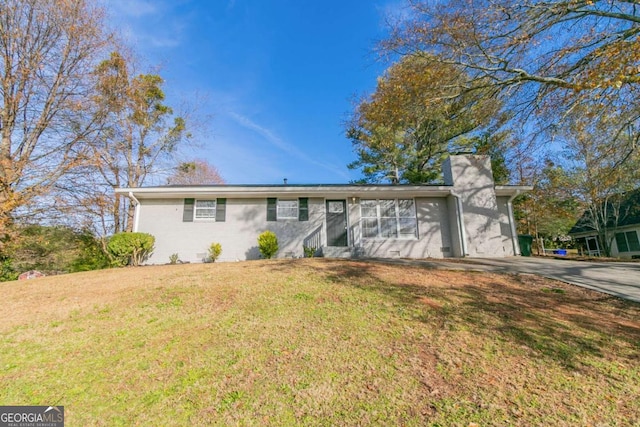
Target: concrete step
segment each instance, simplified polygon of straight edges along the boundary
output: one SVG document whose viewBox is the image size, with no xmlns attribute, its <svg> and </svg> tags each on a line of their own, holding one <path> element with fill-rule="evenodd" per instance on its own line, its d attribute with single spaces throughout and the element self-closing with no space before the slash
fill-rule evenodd
<svg viewBox="0 0 640 427">
<path fill-rule="evenodd" d="M 322 247 L 322 256 L 328 258 L 351 258 L 352 256 L 350 247 Z"/>
<path fill-rule="evenodd" d="M 359 255 L 359 248 L 351 247 L 322 247 L 321 250 L 322 256 L 328 258 L 357 258 Z"/>
</svg>

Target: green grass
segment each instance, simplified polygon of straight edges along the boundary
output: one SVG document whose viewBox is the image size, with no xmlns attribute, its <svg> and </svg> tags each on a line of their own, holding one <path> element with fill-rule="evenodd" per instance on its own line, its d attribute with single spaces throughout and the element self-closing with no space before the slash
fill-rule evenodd
<svg viewBox="0 0 640 427">
<path fill-rule="evenodd" d="M 368 263 L 308 260 L 149 267 L 76 274 L 1 285 L 7 308 L 0 322 L 0 405 L 64 405 L 68 426 L 189 425 L 470 425 L 632 425 L 640 422 L 639 306 L 542 279 L 427 270 Z"/>
</svg>

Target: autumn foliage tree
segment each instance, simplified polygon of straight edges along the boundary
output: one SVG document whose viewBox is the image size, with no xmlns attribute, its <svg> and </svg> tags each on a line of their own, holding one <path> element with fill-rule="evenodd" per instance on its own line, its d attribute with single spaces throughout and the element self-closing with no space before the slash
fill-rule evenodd
<svg viewBox="0 0 640 427">
<path fill-rule="evenodd" d="M 92 146 L 92 166 L 100 181 L 106 185 L 107 191 L 95 193 L 98 198 L 107 199 L 105 204 L 110 207 L 110 215 L 113 220 L 112 232 L 131 231 L 134 208 L 132 205 L 123 206 L 120 198 L 114 196 L 112 190 L 119 187 L 138 187 L 144 184 L 150 175 L 158 172 L 162 166 L 166 166 L 171 156 L 178 148 L 179 144 L 190 138 L 185 118 L 175 114 L 172 108 L 165 104 L 165 95 L 162 89 L 163 80 L 158 74 L 136 74 L 132 63 L 119 53 L 114 51 L 108 59 L 100 63 L 94 73 L 97 83 L 97 94 L 94 99 L 95 104 L 101 112 L 102 129 L 99 137 Z"/>
<path fill-rule="evenodd" d="M 203 159 L 196 159 L 194 160 L 180 163 L 175 169 L 174 173 L 167 179 L 167 184 L 176 185 L 207 185 L 224 184 L 225 182 L 216 167 Z"/>
<path fill-rule="evenodd" d="M 565 156 L 569 163 L 567 168 L 570 178 L 567 182 L 571 187 L 585 214 L 582 218 L 582 225 L 594 230 L 598 236 L 601 248 L 606 256 L 611 256 L 611 249 L 616 230 L 629 214 L 629 206 L 625 204 L 625 196 L 640 188 L 640 153 L 637 148 L 640 144 L 640 133 L 629 125 L 621 127 L 619 114 L 603 114 L 598 121 L 591 120 L 589 111 L 582 111 L 584 107 L 579 107 L 570 115 L 570 126 L 565 130 L 566 140 Z"/>
<path fill-rule="evenodd" d="M 347 136 L 351 141 L 359 158 L 348 167 L 362 170 L 366 181 L 375 182 L 387 180 L 392 183 L 408 182 L 413 183 L 434 182 L 440 175 L 440 164 L 448 153 L 471 150 L 475 142 L 471 133 L 489 125 L 496 119 L 500 103 L 479 88 L 475 91 L 463 90 L 468 78 L 457 66 L 444 63 L 431 55 L 414 54 L 406 56 L 391 66 L 379 80 L 375 92 L 357 105 L 351 119 L 347 124 Z"/>
<path fill-rule="evenodd" d="M 553 159 L 547 158 L 529 176 L 529 181 L 534 187 L 533 191 L 518 200 L 516 205 L 523 227 L 520 231 L 549 239 L 566 235 L 580 217 L 580 228 L 593 230 L 599 239 L 599 246 L 604 255 L 610 255 L 616 228 L 632 213 L 627 210 L 631 207 L 625 203 L 626 196 L 640 187 L 640 154 L 636 148 L 640 142 L 639 135 L 632 127 L 620 132 L 620 117 L 614 112 L 607 114 L 598 113 L 598 119 L 594 120 L 592 111 L 588 105 L 575 107 L 565 120 L 566 127 L 562 131 L 562 150 L 556 153 Z"/>
<path fill-rule="evenodd" d="M 3 0 L 0 10 L 0 236 L 5 236 L 8 226 L 22 208 L 31 204 L 39 197 L 47 194 L 64 174 L 75 168 L 85 160 L 87 155 L 87 142 L 93 138 L 99 127 L 96 118 L 88 104 L 92 88 L 91 78 L 93 69 L 107 42 L 107 37 L 104 32 L 103 12 L 88 1 L 44 0 Z"/>
<path fill-rule="evenodd" d="M 460 68 L 468 77 L 467 86 L 472 88 L 480 85 L 501 98 L 509 111 L 518 112 L 532 130 L 546 137 L 557 130 L 568 112 L 578 105 L 588 104 L 595 113 L 591 120 L 599 120 L 603 113 L 614 111 L 620 116 L 618 131 L 640 121 L 637 105 L 640 79 L 640 8 L 637 1 L 623 0 L 594 1 L 590 0 L 448 0 L 439 1 L 413 0 L 408 2 L 408 12 L 393 25 L 391 36 L 381 46 L 392 55 L 429 55 L 444 64 Z"/>
<path fill-rule="evenodd" d="M 533 190 L 517 198 L 514 202 L 514 207 L 518 222 L 519 233 L 534 235 L 539 252 L 542 253 L 539 243 L 541 238 L 545 243 L 545 247 L 550 247 L 552 241 L 565 241 L 570 230 L 580 215 L 580 205 L 571 175 L 561 164 L 548 157 L 539 161 L 536 168 L 528 177 L 528 183 L 533 186 Z"/>
</svg>

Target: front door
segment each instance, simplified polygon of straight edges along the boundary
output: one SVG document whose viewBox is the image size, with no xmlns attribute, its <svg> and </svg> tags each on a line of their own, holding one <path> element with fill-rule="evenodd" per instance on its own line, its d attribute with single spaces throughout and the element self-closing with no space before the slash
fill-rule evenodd
<svg viewBox="0 0 640 427">
<path fill-rule="evenodd" d="M 339 246 L 344 247 L 348 245 L 347 232 L 346 200 L 326 200 L 327 242 L 327 246 Z"/>
</svg>

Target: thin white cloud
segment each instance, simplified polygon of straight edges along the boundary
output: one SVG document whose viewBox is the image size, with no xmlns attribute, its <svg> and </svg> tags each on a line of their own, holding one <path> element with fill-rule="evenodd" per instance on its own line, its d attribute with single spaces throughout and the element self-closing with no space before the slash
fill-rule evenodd
<svg viewBox="0 0 640 427">
<path fill-rule="evenodd" d="M 149 48 L 157 49 L 168 48 L 174 48 L 178 46 L 182 43 L 182 36 L 180 33 L 170 34 L 156 34 L 141 28 L 135 28 L 131 25 L 123 24 L 118 29 L 121 37 L 131 45 L 138 47 L 143 52 Z"/>
<path fill-rule="evenodd" d="M 203 146 L 189 154 L 183 153 L 182 160 L 190 160 L 194 158 L 205 158 L 217 167 L 223 177 L 228 184 L 263 184 L 276 182 L 287 174 L 274 162 L 266 160 L 269 155 L 262 150 L 256 150 L 254 146 L 239 145 L 237 136 L 221 135 L 215 137 Z"/>
<path fill-rule="evenodd" d="M 135 18 L 158 13 L 158 1 L 136 0 L 112 0 L 108 3 L 118 12 Z"/>
<path fill-rule="evenodd" d="M 178 33 L 173 37 L 159 37 L 155 35 L 147 34 L 141 36 L 141 41 L 150 43 L 153 47 L 160 48 L 171 48 L 176 47 L 180 45 L 182 40 L 182 36 Z"/>
<path fill-rule="evenodd" d="M 236 123 L 245 128 L 253 131 L 260 135 L 272 145 L 291 156 L 303 161 L 320 167 L 340 176 L 345 179 L 349 179 L 349 175 L 344 171 L 330 164 L 323 163 L 313 159 L 294 146 L 291 145 L 286 142 L 267 128 L 256 123 L 247 117 L 234 112 L 229 112 L 228 114 Z"/>
<path fill-rule="evenodd" d="M 294 147 L 289 145 L 267 128 L 261 126 L 251 120 L 245 116 L 233 112 L 229 112 L 229 116 L 237 123 L 246 128 L 252 130 L 261 135 L 273 145 L 286 152 L 289 154 L 298 156 L 302 154 Z"/>
<path fill-rule="evenodd" d="M 413 11 L 409 3 L 405 0 L 391 0 L 381 5 L 377 5 L 376 8 L 381 16 L 381 26 L 385 29 L 387 29 L 389 25 L 398 25 L 408 20 L 412 17 Z"/>
<path fill-rule="evenodd" d="M 185 31 L 188 27 L 188 16 L 182 16 L 173 12 L 172 6 L 162 1 L 140 0 L 111 0 L 105 5 L 111 14 L 114 27 L 128 43 L 138 47 L 143 51 L 148 48 L 157 49 L 175 48 L 183 43 Z"/>
</svg>

